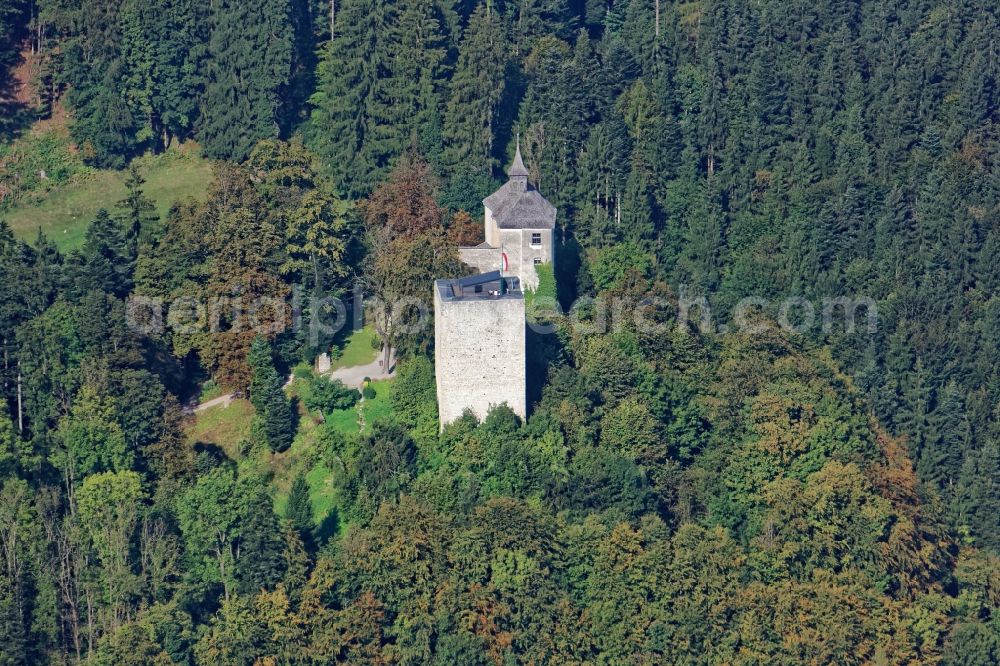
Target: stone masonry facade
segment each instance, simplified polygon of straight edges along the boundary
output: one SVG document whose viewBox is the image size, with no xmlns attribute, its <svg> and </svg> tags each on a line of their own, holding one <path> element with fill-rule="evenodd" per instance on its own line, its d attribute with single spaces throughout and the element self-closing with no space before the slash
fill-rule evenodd
<svg viewBox="0 0 1000 666">
<path fill-rule="evenodd" d="M 535 290 L 539 281 L 536 265 L 554 263 L 554 235 L 556 210 L 528 181 L 529 173 L 523 162 L 519 145 L 513 163 L 508 171 L 509 181 L 483 202 L 485 242 L 475 247 L 459 248 L 460 259 L 483 276 L 481 280 L 437 280 L 434 287 L 436 384 L 441 428 L 458 419 L 469 409 L 481 421 L 491 408 L 505 404 L 523 419 L 527 416 L 526 337 L 525 303 L 522 289 Z"/>
</svg>

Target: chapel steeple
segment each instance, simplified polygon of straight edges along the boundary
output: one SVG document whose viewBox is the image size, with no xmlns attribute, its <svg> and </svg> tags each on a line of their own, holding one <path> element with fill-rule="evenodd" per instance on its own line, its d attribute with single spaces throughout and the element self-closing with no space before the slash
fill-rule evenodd
<svg viewBox="0 0 1000 666">
<path fill-rule="evenodd" d="M 522 191 L 526 191 L 528 187 L 528 180 L 529 172 L 524 163 L 521 154 L 519 137 L 518 135 L 516 152 L 513 162 L 507 172 L 511 182 L 517 184 Z"/>
</svg>

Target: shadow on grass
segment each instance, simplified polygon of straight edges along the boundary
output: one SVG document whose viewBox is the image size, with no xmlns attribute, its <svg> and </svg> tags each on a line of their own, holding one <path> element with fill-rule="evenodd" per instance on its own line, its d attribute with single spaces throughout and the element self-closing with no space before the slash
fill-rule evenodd
<svg viewBox="0 0 1000 666">
<path fill-rule="evenodd" d="M 215 468 L 223 466 L 235 469 L 236 462 L 231 459 L 223 448 L 213 443 L 199 441 L 195 443 L 194 448 L 196 456 L 196 467 L 199 475 L 203 475 Z"/>
<path fill-rule="evenodd" d="M 338 534 L 340 530 L 340 522 L 338 510 L 334 506 L 326 515 L 314 531 L 314 536 L 318 546 L 322 546 L 332 538 Z"/>
<path fill-rule="evenodd" d="M 33 124 L 39 116 L 37 112 L 19 103 L 4 100 L 0 102 L 0 141 L 12 141 L 18 137 Z"/>
</svg>

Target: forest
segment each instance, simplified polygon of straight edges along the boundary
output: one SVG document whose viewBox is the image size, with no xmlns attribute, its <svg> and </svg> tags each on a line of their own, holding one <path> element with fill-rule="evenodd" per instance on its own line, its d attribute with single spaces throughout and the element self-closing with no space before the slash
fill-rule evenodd
<svg viewBox="0 0 1000 666">
<path fill-rule="evenodd" d="M 0 665 L 557 664 L 814 664 L 986 666 L 1000 664 L 1000 5 L 991 0 L 156 0 L 0 0 Z M 385 304 L 429 297 L 431 279 L 463 275 L 455 247 L 482 242 L 482 200 L 500 185 L 518 144 L 537 188 L 558 208 L 556 270 L 544 287 L 564 308 L 534 308 L 530 316 L 553 332 L 528 334 L 529 417 L 499 406 L 480 422 L 471 415 L 438 431 L 432 330 L 406 326 Z M 877 326 L 778 326 L 789 298 L 815 306 L 845 298 L 868 302 Z M 380 344 L 399 356 L 395 378 L 350 389 L 315 372 L 317 356 L 374 359 Z M 89 208 L 42 230 L 35 214 L 67 191 L 86 192 Z M 591 323 L 612 302 L 663 325 L 578 326 L 568 312 L 576 301 L 576 319 Z M 195 174 L 184 197 L 163 189 L 151 164 Z M 360 290 L 371 306 L 346 313 L 347 328 L 324 326 Z M 679 316 L 692 300 L 711 304 L 712 327 Z M 735 325 L 746 298 L 758 303 L 753 331 Z M 150 304 L 171 303 L 164 322 L 149 319 Z"/>
</svg>

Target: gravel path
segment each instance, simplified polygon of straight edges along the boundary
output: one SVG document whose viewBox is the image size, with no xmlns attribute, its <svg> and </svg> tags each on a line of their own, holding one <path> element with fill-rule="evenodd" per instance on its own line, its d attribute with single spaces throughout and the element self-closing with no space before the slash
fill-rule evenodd
<svg viewBox="0 0 1000 666">
<path fill-rule="evenodd" d="M 381 358 L 381 353 L 376 360 L 369 364 L 358 366 L 337 369 L 325 375 L 332 381 L 339 380 L 349 387 L 361 389 L 366 377 L 376 381 L 393 377 L 395 370 L 395 354 L 390 357 L 388 373 L 380 364 Z"/>
<path fill-rule="evenodd" d="M 380 363 L 382 354 L 372 363 L 364 365 L 338 369 L 325 375 L 332 381 L 339 380 L 349 387 L 362 389 L 366 377 L 377 381 L 394 377 L 396 361 L 394 352 L 390 359 L 390 367 L 387 373 Z M 231 394 L 226 394 L 200 404 L 194 408 L 194 412 L 201 412 L 218 406 L 227 407 L 231 404 L 235 396 Z M 290 376 L 285 386 L 286 388 L 293 382 L 294 376 Z"/>
<path fill-rule="evenodd" d="M 234 398 L 233 394 L 226 394 L 200 404 L 195 407 L 194 412 L 200 412 L 218 406 L 228 407 Z"/>
</svg>

